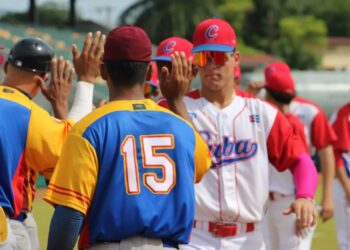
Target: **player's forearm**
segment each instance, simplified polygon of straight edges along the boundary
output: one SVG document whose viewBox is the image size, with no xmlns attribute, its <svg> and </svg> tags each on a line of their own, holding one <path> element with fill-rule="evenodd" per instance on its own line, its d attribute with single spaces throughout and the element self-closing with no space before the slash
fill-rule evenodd
<svg viewBox="0 0 350 250">
<path fill-rule="evenodd" d="M 93 95 L 94 85 L 90 83 L 81 81 L 80 80 L 77 84 L 76 89 L 75 96 L 72 107 L 69 112 L 68 114 L 68 118 L 69 118 L 76 122 L 78 121 L 92 111 L 93 103 Z"/>
<path fill-rule="evenodd" d="M 304 153 L 298 157 L 298 158 L 290 169 L 293 175 L 294 181 L 296 188 L 296 198 L 308 198 L 313 199 L 316 191 L 318 179 L 316 168 L 310 157 L 307 153 Z"/>
<path fill-rule="evenodd" d="M 74 248 L 76 242 L 81 228 L 83 223 L 84 215 L 80 212 L 70 208 L 63 206 L 57 205 L 51 221 L 49 234 L 48 241 L 48 245 L 47 250 L 70 250 Z"/>
<path fill-rule="evenodd" d="M 323 201 L 326 200 L 332 200 L 332 192 L 333 182 L 335 175 L 335 162 L 332 145 L 331 147 L 330 145 L 318 151 L 318 154 L 320 158 L 321 167 L 321 171 L 323 179 Z"/>
<path fill-rule="evenodd" d="M 173 100 L 168 100 L 169 109 L 186 120 L 192 124 L 192 121 L 189 115 L 185 104 L 182 98 L 181 99 Z"/>
</svg>

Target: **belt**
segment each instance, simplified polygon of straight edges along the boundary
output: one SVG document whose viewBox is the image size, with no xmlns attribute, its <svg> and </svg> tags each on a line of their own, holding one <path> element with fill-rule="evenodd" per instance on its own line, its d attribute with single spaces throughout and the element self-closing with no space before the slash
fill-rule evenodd
<svg viewBox="0 0 350 250">
<path fill-rule="evenodd" d="M 275 201 L 283 198 L 288 196 L 289 195 L 285 195 L 277 192 L 269 192 L 269 197 L 270 201 Z"/>
<path fill-rule="evenodd" d="M 199 229 L 204 230 L 210 232 L 215 236 L 227 237 L 230 236 L 236 236 L 240 234 L 252 232 L 256 229 L 255 223 L 233 223 L 233 224 L 218 222 L 203 222 L 195 221 L 193 227 Z"/>
<path fill-rule="evenodd" d="M 10 219 L 12 219 L 22 222 L 27 218 L 27 212 L 22 212 L 17 216 Z"/>
</svg>

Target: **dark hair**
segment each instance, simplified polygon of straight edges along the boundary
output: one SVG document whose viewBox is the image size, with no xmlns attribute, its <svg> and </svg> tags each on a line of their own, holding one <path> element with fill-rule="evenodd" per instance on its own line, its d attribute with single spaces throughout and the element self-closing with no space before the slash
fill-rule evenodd
<svg viewBox="0 0 350 250">
<path fill-rule="evenodd" d="M 290 104 L 293 99 L 294 99 L 295 95 L 293 95 L 286 93 L 280 92 L 267 87 L 265 87 L 266 91 L 270 94 L 273 99 L 278 102 L 284 104 Z"/>
<path fill-rule="evenodd" d="M 114 86 L 132 87 L 137 84 L 141 84 L 144 82 L 149 62 L 122 61 L 116 60 L 106 60 L 104 62 L 108 73 L 112 81 Z"/>
<path fill-rule="evenodd" d="M 172 63 L 173 62 L 169 61 L 158 60 L 156 61 L 157 67 L 158 72 L 161 72 L 162 67 L 165 67 L 169 69 L 169 73 L 172 69 Z"/>
</svg>

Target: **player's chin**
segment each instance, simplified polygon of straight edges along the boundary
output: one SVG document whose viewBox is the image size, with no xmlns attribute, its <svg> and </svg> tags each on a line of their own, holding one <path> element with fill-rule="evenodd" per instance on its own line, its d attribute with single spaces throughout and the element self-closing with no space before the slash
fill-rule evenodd
<svg viewBox="0 0 350 250">
<path fill-rule="evenodd" d="M 207 81 L 205 85 L 206 88 L 211 91 L 218 91 L 224 88 L 225 87 L 225 83 L 222 81 L 218 79 L 219 80 L 215 80 Z"/>
</svg>

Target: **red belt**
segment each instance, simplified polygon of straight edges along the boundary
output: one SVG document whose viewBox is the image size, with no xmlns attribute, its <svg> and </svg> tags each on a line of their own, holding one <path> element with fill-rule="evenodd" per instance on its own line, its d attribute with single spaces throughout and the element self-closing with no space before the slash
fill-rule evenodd
<svg viewBox="0 0 350 250">
<path fill-rule="evenodd" d="M 229 224 L 217 222 L 208 222 L 208 231 L 212 233 L 215 236 L 223 236 L 221 237 L 235 236 L 240 232 L 238 231 L 240 226 L 245 226 L 245 231 L 246 233 L 254 231 L 255 227 L 255 224 L 253 223 L 247 223 L 233 224 Z M 195 220 L 194 227 L 195 229 L 196 227 L 196 222 Z"/>
</svg>

